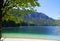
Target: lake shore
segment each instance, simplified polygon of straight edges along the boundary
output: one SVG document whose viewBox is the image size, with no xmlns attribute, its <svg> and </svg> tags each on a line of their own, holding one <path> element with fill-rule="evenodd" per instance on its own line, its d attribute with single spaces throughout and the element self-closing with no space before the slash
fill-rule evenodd
<svg viewBox="0 0 60 41">
<path fill-rule="evenodd" d="M 4 38 L 6 39 L 2 38 L 3 41 L 59 41 L 57 40 L 52 40 L 40 39 L 31 39 L 19 38 Z"/>
<path fill-rule="evenodd" d="M 43 35 L 31 34 L 21 34 L 23 33 L 20 34 L 16 33 L 18 34 L 12 33 L 14 34 L 10 33 L 4 33 L 3 32 L 2 37 L 7 38 L 21 38 L 32 39 L 43 39 L 54 40 L 58 40 L 60 38 L 58 36 L 48 35 Z"/>
</svg>

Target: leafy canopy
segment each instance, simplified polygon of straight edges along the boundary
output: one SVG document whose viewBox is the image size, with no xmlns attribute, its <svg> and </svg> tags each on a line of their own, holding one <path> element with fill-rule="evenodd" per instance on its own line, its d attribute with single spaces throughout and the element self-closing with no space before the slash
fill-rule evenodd
<svg viewBox="0 0 60 41">
<path fill-rule="evenodd" d="M 17 22 L 15 23 L 20 23 L 24 18 L 24 14 L 25 16 L 26 12 L 30 12 L 35 11 L 34 9 L 36 6 L 40 6 L 38 2 L 38 0 L 4 0 L 3 6 L 2 11 L 3 9 L 2 17 L 3 15 L 2 20 L 2 21 L 7 20 L 5 21 L 11 20 Z M 9 12 L 14 11 L 15 12 L 14 15 Z M 13 6 L 14 7 L 18 8 L 15 10 L 13 10 Z M 22 16 L 17 17 L 18 15 L 19 14 Z M 21 12 L 21 10 L 22 10 L 22 11 Z"/>
</svg>

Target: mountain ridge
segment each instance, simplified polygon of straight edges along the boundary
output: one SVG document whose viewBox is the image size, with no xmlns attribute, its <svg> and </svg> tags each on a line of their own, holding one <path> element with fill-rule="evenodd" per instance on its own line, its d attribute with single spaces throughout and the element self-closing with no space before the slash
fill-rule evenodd
<svg viewBox="0 0 60 41">
<path fill-rule="evenodd" d="M 25 15 L 25 20 L 29 22 L 29 21 L 33 21 L 34 24 L 36 24 L 37 23 L 39 25 L 40 22 L 43 25 L 43 24 L 48 25 L 49 24 L 51 25 L 51 24 L 54 24 L 55 25 L 53 22 L 56 21 L 53 18 L 48 17 L 47 15 L 45 15 L 44 13 L 38 13 L 38 12 L 31 12 Z M 34 22 L 34 21 L 36 21 Z M 35 23 L 35 22 L 37 22 Z M 45 22 L 44 22 L 45 21 Z M 42 22 L 42 23 L 41 22 Z"/>
</svg>

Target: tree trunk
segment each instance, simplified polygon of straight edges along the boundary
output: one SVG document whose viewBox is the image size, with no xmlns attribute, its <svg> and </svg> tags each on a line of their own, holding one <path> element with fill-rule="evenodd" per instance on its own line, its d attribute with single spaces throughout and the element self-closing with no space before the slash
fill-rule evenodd
<svg viewBox="0 0 60 41">
<path fill-rule="evenodd" d="M 4 0 L 0 0 L 0 39 L 1 41 L 2 33 L 2 12 L 1 7 L 2 9 Z"/>
</svg>

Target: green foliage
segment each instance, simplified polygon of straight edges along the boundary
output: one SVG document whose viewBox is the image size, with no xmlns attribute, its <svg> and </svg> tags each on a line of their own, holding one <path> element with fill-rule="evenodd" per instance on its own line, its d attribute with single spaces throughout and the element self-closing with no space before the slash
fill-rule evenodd
<svg viewBox="0 0 60 41">
<path fill-rule="evenodd" d="M 40 18 L 41 19 L 37 18 L 31 18 L 33 19 L 28 20 L 30 19 L 24 21 L 28 24 L 32 24 L 40 26 L 55 26 L 56 25 L 55 20 L 48 19 Z"/>
<path fill-rule="evenodd" d="M 38 0 L 5 0 L 7 1 L 3 3 L 3 7 L 2 10 L 3 10 L 2 17 L 2 21 L 7 20 L 5 21 L 11 20 L 17 22 L 15 23 L 20 23 L 20 21 L 24 19 L 24 16 L 26 12 L 36 11 L 34 9 L 34 7 L 39 6 L 40 6 L 38 2 Z M 16 12 L 13 16 L 10 12 L 12 11 L 13 7 L 15 7 L 19 9 L 20 7 L 22 10 L 22 11 L 21 13 L 18 9 L 19 12 L 15 11 L 13 12 Z M 21 14 L 21 15 L 18 19 L 17 14 Z"/>
<path fill-rule="evenodd" d="M 55 22 L 57 26 L 60 26 L 60 20 L 56 20 Z"/>
</svg>

